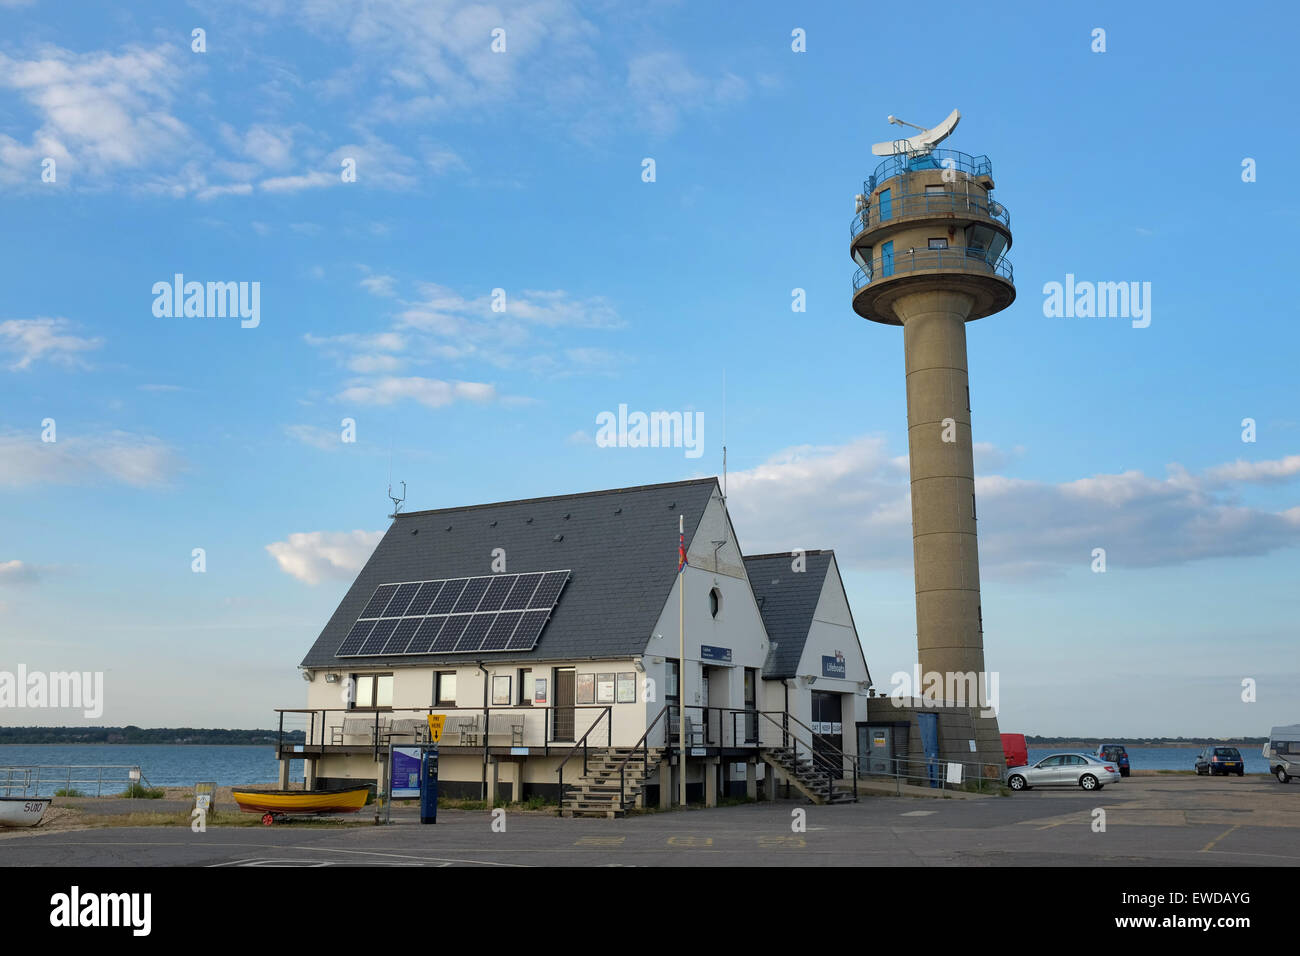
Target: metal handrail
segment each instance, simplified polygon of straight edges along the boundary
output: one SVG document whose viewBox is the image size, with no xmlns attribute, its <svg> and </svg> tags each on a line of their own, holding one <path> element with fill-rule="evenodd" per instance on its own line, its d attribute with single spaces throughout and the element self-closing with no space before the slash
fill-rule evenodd
<svg viewBox="0 0 1300 956">
<path fill-rule="evenodd" d="M 760 710 L 758 713 L 782 731 L 783 739 L 787 734 L 793 742 L 792 750 L 796 759 L 798 754 L 798 746 L 801 742 L 796 734 L 790 731 L 787 726 L 777 722 L 770 713 L 779 713 L 784 720 L 791 721 L 808 731 L 813 741 L 806 744 L 815 766 L 819 764 L 819 756 L 814 747 L 816 738 L 828 736 L 815 731 L 792 714 L 785 711 L 768 712 Z M 841 749 L 823 740 L 823 747 L 839 755 L 840 759 L 839 772 L 843 774 L 845 758 L 853 765 L 852 788 L 854 799 L 858 798 L 857 780 L 859 773 L 859 757 L 846 753 Z M 835 776 L 826 771 L 827 789 L 827 800 L 831 799 L 833 793 Z"/>
<path fill-rule="evenodd" d="M 95 785 L 96 797 L 101 796 L 105 782 L 111 786 L 121 785 L 129 789 L 132 784 L 140 783 L 143 787 L 153 788 L 138 765 L 16 765 L 12 766 L 0 766 L 0 772 L 5 778 L 0 787 L 6 795 L 11 795 L 14 789 L 21 789 L 25 797 L 31 789 L 33 796 L 40 796 L 41 783 L 53 786 L 61 786 L 66 790 L 72 790 L 74 784 L 86 786 Z M 120 778 L 111 775 L 106 779 L 104 774 L 106 770 L 126 770 L 125 776 Z M 74 775 L 74 771 L 95 771 L 94 774 Z M 17 783 L 14 779 L 16 774 L 22 774 Z M 43 773 L 43 771 L 59 771 L 56 773 Z"/>
<path fill-rule="evenodd" d="M 618 768 L 620 777 L 620 807 L 623 808 L 626 801 L 625 780 L 625 769 L 627 764 L 635 754 L 639 746 L 643 752 L 642 762 L 644 767 L 648 762 L 648 738 L 651 732 L 659 722 L 668 712 L 672 704 L 666 702 L 654 719 L 647 727 L 646 731 L 631 749 L 627 757 L 620 763 Z"/>
<path fill-rule="evenodd" d="M 998 222 L 1010 229 L 1010 215 L 1004 204 L 991 199 L 984 199 L 962 193 L 946 191 L 942 193 L 908 193 L 892 196 L 886 204 L 878 199 L 855 214 L 851 222 L 850 235 L 856 237 L 870 228 L 873 222 L 880 225 L 900 219 L 928 214 L 945 214 L 972 212 L 982 218 Z M 888 206 L 889 214 L 882 218 L 879 213 L 882 206 Z"/>
<path fill-rule="evenodd" d="M 884 270 L 885 258 L 880 256 L 870 263 L 870 272 L 864 267 L 860 267 L 853 276 L 853 287 L 855 292 L 879 278 L 884 279 L 898 274 L 919 271 L 945 269 L 959 269 L 963 271 L 976 271 L 1001 276 L 1014 284 L 1012 265 L 1004 255 L 993 263 L 989 263 L 986 257 L 986 250 L 973 247 L 955 247 L 947 249 L 913 249 L 896 252 L 890 258 L 889 271 L 885 274 L 876 276 Z"/>
<path fill-rule="evenodd" d="M 607 720 L 607 748 L 612 746 L 612 705 L 605 705 L 603 714 L 594 721 L 579 741 L 575 742 L 573 746 L 560 762 L 557 768 L 559 791 L 559 802 L 562 810 L 565 796 L 565 786 L 563 780 L 563 770 L 568 761 L 573 757 L 581 745 L 583 755 L 583 776 L 588 772 L 588 739 L 598 726 L 602 717 Z"/>
<path fill-rule="evenodd" d="M 995 787 L 1001 786 L 1006 776 L 1006 768 L 1000 764 L 974 761 L 957 761 L 936 757 L 921 756 L 917 757 L 867 757 L 863 759 L 866 766 L 859 773 L 864 777 L 894 777 L 901 788 L 903 780 L 910 779 L 928 782 L 930 786 L 940 789 L 948 789 L 946 774 L 941 771 L 950 763 L 959 763 L 963 768 L 963 786 L 974 780 L 981 793 L 986 782 Z M 887 763 L 891 769 L 873 770 L 870 763 L 877 761 Z M 970 772 L 968 768 L 976 768 L 975 772 Z"/>
<path fill-rule="evenodd" d="M 962 172 L 973 177 L 992 176 L 992 163 L 987 155 L 976 156 L 952 149 L 936 148 L 924 153 L 902 153 L 893 155 L 883 160 L 864 184 L 864 192 L 869 194 L 883 181 L 908 172 L 931 169 L 949 169 Z"/>
</svg>

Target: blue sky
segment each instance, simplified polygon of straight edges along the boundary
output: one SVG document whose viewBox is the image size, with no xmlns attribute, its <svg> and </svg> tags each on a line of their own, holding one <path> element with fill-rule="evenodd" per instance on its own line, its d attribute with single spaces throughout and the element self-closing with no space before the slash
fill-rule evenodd
<svg viewBox="0 0 1300 956">
<path fill-rule="evenodd" d="M 849 218 L 890 113 L 927 126 L 960 107 L 962 124 L 946 146 L 992 158 L 999 200 L 1011 211 L 1017 302 L 969 328 L 987 664 L 1001 674 L 1003 730 L 1114 735 L 1252 735 L 1298 719 L 1300 401 L 1293 254 L 1284 235 L 1298 205 L 1290 183 L 1294 10 L 1233 17 L 1208 4 L 1185 4 L 1175 18 L 1134 5 L 987 4 L 969 31 L 910 6 L 727 4 L 534 2 L 493 4 L 340 0 L 120 5 L 0 0 L 0 277 L 0 668 L 106 671 L 105 723 L 261 727 L 304 696 L 295 669 L 386 523 L 389 461 L 412 510 L 679 479 L 720 472 L 725 371 L 730 503 L 744 549 L 836 548 L 876 685 L 915 660 L 901 331 L 861 321 L 850 306 Z M 703 412 L 705 451 L 596 447 L 596 415 L 618 408 Z M 1081 280 L 1151 282 L 1152 320 L 1044 317 L 1042 286 L 1070 273 Z M 154 316 L 152 287 L 179 272 L 191 280 L 260 283 L 260 320 Z M 9 723 L 75 723 L 64 711 Z M 1107 549 L 1107 573 L 1090 571 L 1094 547 Z M 1258 701 L 1241 702 L 1242 679 L 1257 680 Z M 357 442 L 340 442 L 342 419 L 355 419 Z M 191 549 L 202 547 L 208 570 L 191 572 Z M 1257 441 L 1242 442 L 1242 419 L 1256 420 Z M 40 441 L 44 419 L 55 419 L 57 442 Z M 791 311 L 793 289 L 806 290 L 807 311 Z M 1106 52 L 1092 52 L 1094 28 L 1106 30 Z"/>
</svg>

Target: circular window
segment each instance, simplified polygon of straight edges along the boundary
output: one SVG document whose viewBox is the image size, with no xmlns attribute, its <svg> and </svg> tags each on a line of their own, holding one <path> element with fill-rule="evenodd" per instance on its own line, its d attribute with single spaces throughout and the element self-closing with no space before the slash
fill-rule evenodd
<svg viewBox="0 0 1300 956">
<path fill-rule="evenodd" d="M 720 612 L 721 602 L 721 594 L 718 588 L 714 587 L 709 593 L 710 607 L 711 615 L 716 618 Z"/>
</svg>

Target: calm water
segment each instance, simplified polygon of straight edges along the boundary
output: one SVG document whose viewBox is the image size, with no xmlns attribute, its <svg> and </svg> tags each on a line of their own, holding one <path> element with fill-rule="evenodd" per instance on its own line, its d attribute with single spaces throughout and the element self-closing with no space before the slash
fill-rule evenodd
<svg viewBox="0 0 1300 956">
<path fill-rule="evenodd" d="M 191 786 L 198 781 L 215 781 L 219 786 L 275 783 L 278 778 L 278 767 L 273 746 L 167 745 L 0 745 L 0 768 L 17 766 L 116 765 L 138 765 L 148 783 L 154 786 Z M 125 771 L 113 771 L 113 786 L 105 785 L 104 793 L 121 792 L 125 785 Z M 46 771 L 42 771 L 40 795 L 49 795 L 65 784 L 55 780 L 46 785 Z M 291 763 L 291 779 L 301 780 L 303 772 L 302 761 Z M 74 783 L 73 787 L 91 795 L 95 794 L 95 783 Z M 85 776 L 94 772 L 73 770 L 74 776 Z M 0 785 L 9 776 L 0 769 Z"/>
<path fill-rule="evenodd" d="M 1148 748 L 1130 747 L 1126 746 L 1131 770 L 1192 770 L 1202 748 Z M 1246 773 L 1269 773 L 1269 767 L 1261 752 L 1262 743 L 1237 747 L 1244 761 Z M 1095 755 L 1095 749 L 1074 751 L 1069 748 L 1051 749 L 1030 748 L 1028 754 L 1031 763 L 1054 753 L 1067 752 L 1077 752 Z"/>
</svg>

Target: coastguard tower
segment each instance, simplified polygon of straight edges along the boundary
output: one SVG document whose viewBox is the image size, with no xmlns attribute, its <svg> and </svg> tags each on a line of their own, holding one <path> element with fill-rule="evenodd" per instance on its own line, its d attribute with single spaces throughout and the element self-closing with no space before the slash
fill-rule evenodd
<svg viewBox="0 0 1300 956">
<path fill-rule="evenodd" d="M 883 158 L 858 195 L 849 251 L 859 267 L 854 277 L 852 305 L 858 316 L 885 325 L 902 326 L 906 377 L 918 658 L 922 674 L 985 674 L 966 335 L 966 323 L 1006 310 L 1015 298 L 1012 269 L 1004 254 L 1012 243 L 1009 213 L 994 197 L 991 160 L 936 146 L 954 130 L 961 116 L 955 109 L 939 126 L 908 138 L 877 144 L 872 151 Z M 977 716 L 984 702 L 945 694 L 939 720 L 942 757 L 1003 764 L 996 718 Z M 971 754 L 968 739 L 976 740 L 976 752 Z M 913 126 L 890 116 L 892 124 Z"/>
</svg>

